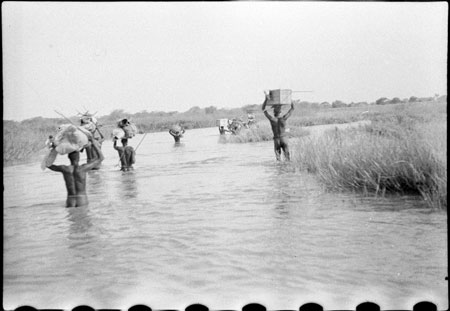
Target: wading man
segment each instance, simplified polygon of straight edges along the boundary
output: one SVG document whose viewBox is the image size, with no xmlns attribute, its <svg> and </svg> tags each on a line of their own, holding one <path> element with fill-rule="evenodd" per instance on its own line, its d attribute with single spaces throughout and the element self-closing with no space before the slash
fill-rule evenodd
<svg viewBox="0 0 450 311">
<path fill-rule="evenodd" d="M 180 140 L 185 132 L 186 131 L 182 128 L 175 128 L 179 131 L 172 129 L 169 130 L 169 134 L 172 135 L 175 141 L 175 143 L 180 143 Z"/>
<path fill-rule="evenodd" d="M 281 110 L 281 105 L 273 105 L 274 115 L 275 116 L 271 116 L 267 111 L 266 106 L 269 100 L 270 102 L 269 94 L 266 93 L 266 97 L 262 107 L 265 116 L 269 119 L 273 133 L 274 147 L 275 154 L 278 161 L 281 159 L 281 151 L 282 149 L 286 160 L 290 160 L 290 155 L 289 151 L 288 140 L 286 132 L 286 124 L 287 120 L 293 112 L 294 108 L 293 102 L 291 103 L 291 107 L 287 113 L 280 118 Z"/>
<path fill-rule="evenodd" d="M 122 171 L 126 171 L 133 170 L 133 166 L 132 166 L 135 162 L 135 151 L 133 147 L 132 146 L 128 146 L 128 139 L 121 139 L 122 145 L 122 147 L 118 146 L 117 145 L 117 138 L 114 138 L 114 143 L 113 145 L 114 149 L 118 151 L 120 159 L 121 165 L 121 169 Z"/>
<path fill-rule="evenodd" d="M 68 154 L 71 164 L 69 165 L 51 165 L 47 167 L 54 171 L 61 172 L 64 178 L 67 190 L 67 194 L 66 207 L 79 207 L 88 205 L 88 200 L 86 190 L 86 178 L 87 172 L 103 161 L 104 157 L 100 149 L 98 142 L 90 137 L 90 140 L 92 144 L 92 148 L 98 153 L 99 157 L 91 162 L 79 166 L 80 153 L 79 151 L 75 151 Z"/>
<path fill-rule="evenodd" d="M 90 163 L 101 156 L 99 154 L 91 145 L 90 147 L 86 148 L 87 163 Z M 103 135 L 97 127 L 96 130 L 100 135 L 100 137 L 94 137 L 94 139 L 98 142 L 99 146 L 99 149 L 101 149 L 101 147 L 104 141 L 105 140 Z M 93 169 L 95 170 L 100 168 L 101 162 L 99 162 L 98 165 L 92 168 Z"/>
</svg>

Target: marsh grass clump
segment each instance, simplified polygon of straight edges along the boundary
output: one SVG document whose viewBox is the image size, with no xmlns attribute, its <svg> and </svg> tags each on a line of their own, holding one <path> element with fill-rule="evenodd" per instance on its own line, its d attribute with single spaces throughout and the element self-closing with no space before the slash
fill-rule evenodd
<svg viewBox="0 0 450 311">
<path fill-rule="evenodd" d="M 446 157 L 442 157 L 442 152 L 446 153 L 446 146 L 440 141 L 433 141 L 425 132 L 417 130 L 418 125 L 410 120 L 404 123 L 398 120 L 378 122 L 352 129 L 342 130 L 333 130 L 316 139 L 303 139 L 296 145 L 295 160 L 299 167 L 315 174 L 328 188 L 340 190 L 352 190 L 375 195 L 389 193 L 418 194 L 422 196 L 430 207 L 447 208 L 447 168 Z M 446 135 L 446 127 L 440 129 L 441 137 Z"/>
<path fill-rule="evenodd" d="M 244 143 L 253 142 L 270 141 L 273 139 L 273 135 L 272 130 L 269 123 L 264 123 L 260 122 L 257 126 L 249 128 L 244 128 L 236 135 L 229 135 L 226 142 L 231 143 Z M 288 132 L 289 137 L 299 137 L 308 135 L 310 131 L 297 127 L 291 127 L 289 133 Z"/>
<path fill-rule="evenodd" d="M 273 135 L 270 126 L 267 124 L 262 123 L 250 128 L 244 128 L 236 135 L 229 135 L 227 141 L 227 142 L 232 143 L 244 143 L 253 142 L 268 141 L 272 139 Z"/>
</svg>

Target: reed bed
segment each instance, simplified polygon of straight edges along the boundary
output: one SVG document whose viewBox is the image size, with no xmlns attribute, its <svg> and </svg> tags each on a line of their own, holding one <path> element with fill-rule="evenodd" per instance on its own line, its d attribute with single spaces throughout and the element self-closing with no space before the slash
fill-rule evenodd
<svg viewBox="0 0 450 311">
<path fill-rule="evenodd" d="M 48 120 L 44 122 L 39 118 L 21 122 L 4 121 L 3 126 L 3 162 L 4 166 L 36 161 L 36 158 L 41 156 L 45 149 L 45 141 L 50 134 L 55 134 L 58 126 L 64 122 L 53 119 Z"/>
<path fill-rule="evenodd" d="M 305 127 L 313 125 L 342 123 L 346 123 L 363 120 L 384 121 L 396 122 L 395 118 L 411 119 L 427 123 L 446 115 L 446 102 L 431 102 L 429 103 L 412 103 L 389 105 L 372 105 L 361 107 L 329 108 L 296 107 L 292 115 L 288 121 L 288 125 L 291 129 L 290 137 L 300 137 L 308 134 Z M 106 139 L 110 138 L 113 129 L 120 118 L 125 117 L 130 118 L 137 127 L 140 133 L 166 131 L 175 123 L 179 123 L 187 130 L 197 128 L 215 126 L 215 119 L 238 117 L 245 119 L 246 108 L 226 109 L 210 109 L 208 114 L 205 109 L 194 107 L 185 113 L 169 112 L 143 112 L 132 114 L 127 113 L 122 110 L 117 110 L 106 116 L 98 117 L 99 124 L 103 125 L 100 129 Z M 59 118 L 45 118 L 39 117 L 19 122 L 4 120 L 3 125 L 4 132 L 3 143 L 3 160 L 4 166 L 35 161 L 37 156 L 44 150 L 44 140 L 51 134 L 55 134 L 58 125 L 71 122 L 79 125 L 79 117 L 71 115 L 70 120 Z M 259 128 L 232 137 L 228 142 L 241 143 L 272 140 L 272 135 L 268 121 L 257 104 L 254 109 Z"/>
<path fill-rule="evenodd" d="M 266 122 L 260 122 L 254 127 L 247 129 L 245 128 L 241 130 L 239 134 L 235 135 L 227 135 L 227 139 L 223 142 L 232 143 L 247 143 L 252 142 L 271 141 L 273 138 L 273 134 L 270 125 L 269 121 L 266 120 Z M 304 136 L 309 135 L 309 131 L 306 130 L 299 127 L 291 127 L 288 136 L 291 137 L 300 137 Z"/>
<path fill-rule="evenodd" d="M 368 195 L 383 195 L 387 193 L 417 194 L 422 196 L 429 207 L 443 209 L 447 209 L 447 164 L 446 121 L 442 118 L 432 123 L 424 123 L 420 116 L 412 114 L 401 115 L 398 114 L 384 117 L 383 121 L 374 121 L 369 125 L 361 126 L 355 129 L 337 130 L 330 131 L 315 139 L 307 137 L 299 141 L 295 148 L 294 157 L 295 163 L 302 169 L 315 174 L 329 189 L 358 191 Z"/>
</svg>

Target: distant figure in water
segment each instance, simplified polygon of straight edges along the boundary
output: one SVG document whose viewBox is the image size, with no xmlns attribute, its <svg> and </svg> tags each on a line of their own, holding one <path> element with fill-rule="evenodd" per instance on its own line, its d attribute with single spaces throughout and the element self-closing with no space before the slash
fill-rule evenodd
<svg viewBox="0 0 450 311">
<path fill-rule="evenodd" d="M 69 165 L 51 165 L 47 167 L 54 171 L 61 172 L 64 178 L 67 190 L 67 194 L 66 207 L 79 207 L 88 205 L 88 200 L 86 192 L 86 180 L 87 172 L 92 169 L 103 161 L 104 157 L 99 146 L 98 142 L 89 137 L 92 144 L 92 148 L 99 154 L 99 157 L 89 163 L 79 165 L 80 153 L 79 151 L 75 151 L 68 154 L 71 164 Z"/>
<path fill-rule="evenodd" d="M 86 149 L 87 163 L 89 163 L 100 157 L 99 153 L 93 148 L 91 146 L 87 148 Z M 94 139 L 98 142 L 100 150 L 104 141 L 104 137 L 103 135 L 97 127 L 96 130 L 100 135 L 100 137 L 95 137 Z M 92 169 L 96 170 L 100 168 L 101 162 L 96 166 L 92 168 Z"/>
<path fill-rule="evenodd" d="M 114 149 L 118 151 L 120 159 L 121 165 L 121 170 L 123 171 L 127 171 L 132 170 L 134 169 L 132 165 L 135 164 L 135 151 L 133 147 L 132 146 L 128 146 L 128 139 L 125 138 L 121 139 L 122 147 L 118 146 L 117 145 L 117 140 L 118 140 L 115 136 L 114 141 L 114 146 L 113 144 Z"/>
<path fill-rule="evenodd" d="M 266 107 L 268 101 L 270 101 L 269 93 L 265 93 L 266 97 L 262 107 L 265 116 L 269 119 L 274 136 L 274 149 L 277 161 L 281 160 L 281 151 L 282 149 L 286 160 L 290 160 L 290 156 L 288 143 L 288 139 L 286 136 L 286 124 L 287 120 L 291 115 L 294 109 L 294 105 L 295 104 L 291 103 L 291 107 L 287 113 L 284 116 L 280 117 L 281 111 L 281 105 L 273 105 L 274 112 L 274 116 L 272 116 L 267 112 Z"/>
<path fill-rule="evenodd" d="M 180 143 L 180 139 L 182 138 L 185 131 L 182 127 L 177 127 L 173 129 L 170 129 L 169 131 L 169 135 L 170 133 L 173 137 L 175 141 L 175 143 Z"/>
<path fill-rule="evenodd" d="M 220 135 L 225 135 L 227 131 L 228 132 L 231 132 L 223 126 L 220 126 L 219 129 Z"/>
<path fill-rule="evenodd" d="M 241 130 L 242 126 L 242 120 L 239 118 L 234 118 L 231 123 L 230 123 L 228 127 L 230 132 L 235 135 L 238 135 Z"/>
</svg>

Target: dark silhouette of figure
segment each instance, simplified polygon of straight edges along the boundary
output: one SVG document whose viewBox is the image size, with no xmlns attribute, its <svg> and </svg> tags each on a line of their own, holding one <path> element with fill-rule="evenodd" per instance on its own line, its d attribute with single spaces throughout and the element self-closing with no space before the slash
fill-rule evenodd
<svg viewBox="0 0 450 311">
<path fill-rule="evenodd" d="M 99 153 L 91 146 L 85 148 L 86 152 L 87 159 L 87 163 L 89 163 L 100 157 Z M 104 141 L 104 137 L 103 135 L 97 127 L 96 130 L 100 135 L 100 137 L 95 137 L 94 139 L 99 143 L 99 147 L 101 150 L 101 147 Z M 96 167 L 91 168 L 95 170 L 100 168 L 101 162 L 99 162 Z"/>
<path fill-rule="evenodd" d="M 71 164 L 69 165 L 51 165 L 47 167 L 54 171 L 61 172 L 64 178 L 67 190 L 67 194 L 66 207 L 76 207 L 89 205 L 86 190 L 86 180 L 87 172 L 103 161 L 104 157 L 100 149 L 98 142 L 89 137 L 91 144 L 92 142 L 92 147 L 99 155 L 99 157 L 89 163 L 79 165 L 80 153 L 79 151 L 75 151 L 68 154 Z"/>
<path fill-rule="evenodd" d="M 182 138 L 184 133 L 185 133 L 185 131 L 182 127 L 179 131 L 175 131 L 172 129 L 169 130 L 169 132 L 173 137 L 175 141 L 175 143 L 179 143 L 181 138 Z"/>
<path fill-rule="evenodd" d="M 228 127 L 230 132 L 234 135 L 238 135 L 240 132 L 242 128 L 243 124 L 241 120 L 237 118 L 234 118 L 231 123 L 230 123 Z"/>
<path fill-rule="evenodd" d="M 135 151 L 133 147 L 132 146 L 128 146 L 128 139 L 125 138 L 121 139 L 122 147 L 121 146 L 117 146 L 117 138 L 114 138 L 114 143 L 113 145 L 114 149 L 118 151 L 120 159 L 121 165 L 121 170 L 123 171 L 127 171 L 132 170 L 134 169 L 132 165 L 135 164 Z"/>
<path fill-rule="evenodd" d="M 265 116 L 269 119 L 274 136 L 274 149 L 277 161 L 281 159 L 281 150 L 283 150 L 284 155 L 287 160 L 290 160 L 290 156 L 288 143 L 288 139 L 286 133 L 286 124 L 287 120 L 291 115 L 294 109 L 293 103 L 291 103 L 291 107 L 287 113 L 284 116 L 280 117 L 281 111 L 281 105 L 273 105 L 274 112 L 274 116 L 272 116 L 267 112 L 266 107 L 267 104 L 270 99 L 269 95 L 266 92 L 266 97 L 262 107 Z"/>
</svg>

